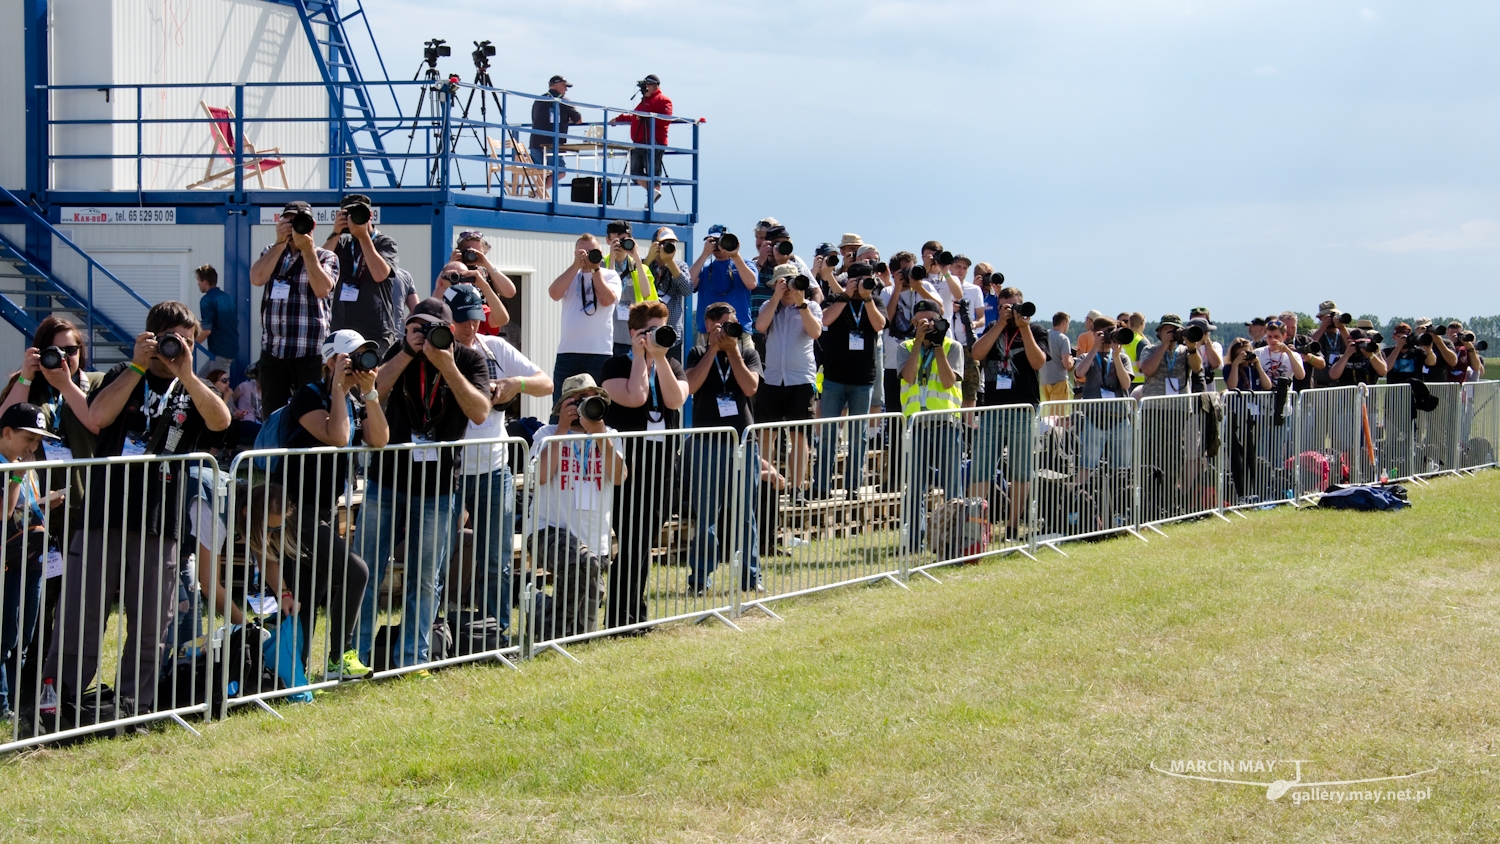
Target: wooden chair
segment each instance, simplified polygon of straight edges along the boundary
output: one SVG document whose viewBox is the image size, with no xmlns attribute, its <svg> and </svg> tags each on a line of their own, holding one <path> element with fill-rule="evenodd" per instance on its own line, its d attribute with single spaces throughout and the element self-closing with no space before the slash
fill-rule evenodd
<svg viewBox="0 0 1500 844">
<path fill-rule="evenodd" d="M 230 109 L 210 106 L 200 100 L 200 105 L 209 119 L 209 124 L 216 151 L 208 161 L 203 180 L 187 185 L 187 189 L 195 189 L 219 179 L 210 189 L 222 189 L 233 184 L 235 171 L 234 160 L 235 137 L 234 132 L 234 115 Z M 273 153 L 279 153 L 279 147 L 257 151 L 247 140 L 243 144 L 244 159 L 241 165 L 247 175 L 254 175 L 260 189 L 266 189 L 264 174 L 275 169 L 280 174 L 283 189 L 289 189 L 285 168 L 286 160 L 264 156 Z M 214 167 L 221 158 L 231 163 L 228 168 L 215 172 Z"/>
<path fill-rule="evenodd" d="M 546 184 L 547 170 L 536 167 L 530 156 L 528 148 L 518 144 L 513 140 L 488 137 L 490 162 L 487 168 L 486 180 L 488 189 L 495 174 L 500 174 L 508 181 L 501 187 L 511 196 L 525 196 L 545 200 L 550 197 Z M 505 151 L 509 151 L 512 159 L 507 166 L 503 161 Z"/>
</svg>

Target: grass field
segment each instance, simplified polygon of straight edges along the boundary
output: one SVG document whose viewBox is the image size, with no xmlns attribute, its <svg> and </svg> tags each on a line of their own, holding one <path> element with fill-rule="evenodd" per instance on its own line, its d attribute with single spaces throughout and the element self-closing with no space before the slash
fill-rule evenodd
<svg viewBox="0 0 1500 844">
<path fill-rule="evenodd" d="M 857 588 L 778 605 L 785 622 L 747 617 L 742 634 L 720 626 L 684 627 L 578 648 L 581 665 L 546 656 L 516 672 L 481 665 L 338 691 L 310 706 L 284 706 L 285 722 L 246 711 L 193 737 L 180 730 L 8 757 L 0 768 L 0 839 L 683 841 L 1495 841 L 1500 834 L 1500 672 L 1499 471 L 1413 490 L 1415 508 L 1398 514 L 1258 511 L 1249 520 L 1168 526 L 1169 539 L 1064 546 L 1071 557 L 1010 558 L 938 573 L 945 583 Z M 1265 789 L 1174 779 L 1149 770 L 1176 760 L 1304 760 L 1304 780 L 1342 780 L 1440 770 L 1387 788 L 1431 788 L 1429 800 L 1371 803 L 1267 801 Z M 1291 775 L 1288 761 L 1273 773 L 1236 776 L 1262 782 Z"/>
</svg>

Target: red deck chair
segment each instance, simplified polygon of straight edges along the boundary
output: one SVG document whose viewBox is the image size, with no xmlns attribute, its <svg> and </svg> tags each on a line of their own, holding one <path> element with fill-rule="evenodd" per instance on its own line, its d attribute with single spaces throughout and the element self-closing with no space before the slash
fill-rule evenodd
<svg viewBox="0 0 1500 844">
<path fill-rule="evenodd" d="M 233 184 L 235 139 L 234 132 L 234 115 L 230 109 L 210 106 L 200 100 L 200 105 L 208 117 L 216 152 L 208 161 L 203 179 L 187 186 L 188 190 L 198 188 L 216 180 L 221 180 L 209 189 L 221 189 Z M 279 153 L 279 147 L 258 151 L 246 140 L 243 144 L 244 159 L 242 165 L 247 176 L 254 175 L 260 189 L 266 189 L 264 174 L 274 169 L 280 174 L 283 189 L 289 189 L 284 159 L 264 157 L 268 153 Z M 226 169 L 214 173 L 214 167 L 221 158 L 232 164 Z"/>
</svg>

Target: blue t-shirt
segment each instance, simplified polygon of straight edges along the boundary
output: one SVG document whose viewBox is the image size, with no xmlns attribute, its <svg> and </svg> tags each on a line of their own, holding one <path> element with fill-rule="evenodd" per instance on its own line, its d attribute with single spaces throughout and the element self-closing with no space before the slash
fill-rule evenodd
<svg viewBox="0 0 1500 844">
<path fill-rule="evenodd" d="M 695 321 L 694 330 L 701 331 L 708 306 L 718 302 L 725 302 L 734 307 L 736 315 L 740 322 L 748 325 L 754 318 L 751 308 L 750 292 L 745 286 L 732 260 L 726 261 L 715 260 L 700 270 L 696 296 Z"/>
<path fill-rule="evenodd" d="M 207 346 L 214 356 L 235 360 L 239 352 L 238 313 L 231 296 L 219 287 L 212 287 L 200 299 L 201 328 L 212 331 L 207 341 Z"/>
<path fill-rule="evenodd" d="M 986 316 L 985 320 L 987 324 L 992 323 L 998 319 L 1000 306 L 999 307 L 998 296 L 992 293 L 986 293 L 983 298 Z"/>
</svg>

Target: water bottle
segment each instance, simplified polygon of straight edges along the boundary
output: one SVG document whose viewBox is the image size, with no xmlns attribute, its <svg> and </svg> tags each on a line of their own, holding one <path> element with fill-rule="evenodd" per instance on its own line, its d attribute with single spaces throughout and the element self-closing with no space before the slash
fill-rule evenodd
<svg viewBox="0 0 1500 844">
<path fill-rule="evenodd" d="M 44 679 L 38 706 L 38 713 L 43 716 L 56 716 L 59 705 L 59 701 L 52 677 Z"/>
<path fill-rule="evenodd" d="M 1290 489 L 1286 489 L 1284 493 L 1284 497 L 1286 501 L 1291 502 L 1295 500 L 1295 495 L 1294 490 Z"/>
</svg>

